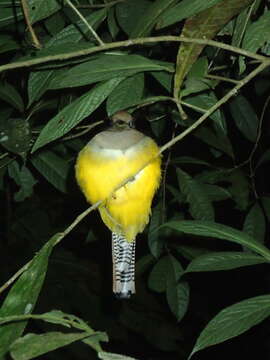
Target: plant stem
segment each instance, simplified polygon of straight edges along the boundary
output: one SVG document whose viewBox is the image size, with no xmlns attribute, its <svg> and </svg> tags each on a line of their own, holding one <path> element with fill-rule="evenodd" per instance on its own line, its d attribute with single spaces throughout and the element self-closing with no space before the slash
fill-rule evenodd
<svg viewBox="0 0 270 360">
<path fill-rule="evenodd" d="M 48 62 L 53 61 L 65 60 L 77 57 L 88 55 L 94 53 L 117 48 L 134 46 L 135 45 L 142 45 L 150 43 L 167 42 L 180 42 L 193 43 L 212 46 L 216 47 L 258 60 L 262 62 L 268 61 L 269 66 L 270 64 L 270 60 L 268 57 L 256 54 L 249 51 L 215 41 L 211 40 L 203 39 L 192 39 L 187 37 L 179 36 L 159 36 L 155 37 L 151 37 L 132 39 L 117 42 L 109 43 L 103 45 L 91 47 L 87 49 L 80 50 L 62 54 L 50 55 L 37 58 L 31 60 L 19 61 L 2 65 L 0 67 L 0 72 L 4 71 L 23 67 L 27 67 L 39 64 Z"/>
<path fill-rule="evenodd" d="M 40 48 L 42 47 L 37 37 L 31 24 L 30 18 L 29 15 L 28 6 L 26 0 L 21 0 L 21 6 L 24 14 L 25 20 L 27 26 L 29 31 L 32 38 L 34 47 L 38 49 L 42 49 Z"/>
</svg>

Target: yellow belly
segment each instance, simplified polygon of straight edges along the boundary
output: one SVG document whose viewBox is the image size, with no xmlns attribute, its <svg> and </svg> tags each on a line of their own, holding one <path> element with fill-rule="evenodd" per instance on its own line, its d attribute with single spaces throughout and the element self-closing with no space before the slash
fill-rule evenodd
<svg viewBox="0 0 270 360">
<path fill-rule="evenodd" d="M 76 165 L 76 177 L 79 184 L 88 201 L 92 204 L 100 200 L 105 201 L 103 205 L 99 207 L 100 214 L 104 222 L 112 232 L 121 233 L 129 241 L 134 240 L 138 232 L 142 232 L 149 220 L 149 216 L 151 212 L 151 203 L 155 192 L 160 182 L 160 157 L 155 157 L 158 153 L 158 148 L 155 142 L 150 138 L 146 138 L 142 145 L 134 150 L 130 149 L 124 153 L 113 150 L 99 151 L 91 147 L 91 142 L 87 144 L 85 148 L 79 154 Z M 113 192 L 119 185 L 132 176 L 136 177 L 119 189 Z M 149 164 L 140 171 L 143 165 L 154 158 Z"/>
</svg>

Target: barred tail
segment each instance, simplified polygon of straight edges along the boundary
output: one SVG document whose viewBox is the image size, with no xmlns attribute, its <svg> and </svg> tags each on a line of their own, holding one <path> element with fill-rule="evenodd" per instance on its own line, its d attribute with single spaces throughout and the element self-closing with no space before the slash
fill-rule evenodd
<svg viewBox="0 0 270 360">
<path fill-rule="evenodd" d="M 122 298 L 128 298 L 135 293 L 135 240 L 131 242 L 127 242 L 125 238 L 122 235 L 112 232 L 112 249 L 113 271 L 113 291 L 117 297 Z"/>
</svg>

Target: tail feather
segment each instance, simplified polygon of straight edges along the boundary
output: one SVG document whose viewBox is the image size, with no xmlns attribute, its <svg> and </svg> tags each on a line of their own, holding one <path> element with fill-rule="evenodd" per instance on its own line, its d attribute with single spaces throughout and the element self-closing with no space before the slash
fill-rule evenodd
<svg viewBox="0 0 270 360">
<path fill-rule="evenodd" d="M 117 297 L 122 298 L 128 298 L 135 293 L 135 240 L 131 242 L 127 242 L 124 236 L 116 233 L 112 232 L 112 248 L 113 270 L 113 291 Z"/>
</svg>

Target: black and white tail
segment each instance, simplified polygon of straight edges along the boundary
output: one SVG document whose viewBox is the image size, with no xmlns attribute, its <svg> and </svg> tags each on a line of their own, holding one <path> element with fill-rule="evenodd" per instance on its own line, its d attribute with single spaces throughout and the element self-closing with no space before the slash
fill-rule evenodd
<svg viewBox="0 0 270 360">
<path fill-rule="evenodd" d="M 113 271 L 113 291 L 117 297 L 122 298 L 128 298 L 135 293 L 135 240 L 131 242 L 127 242 L 123 236 L 119 234 L 112 232 L 112 249 Z"/>
</svg>

